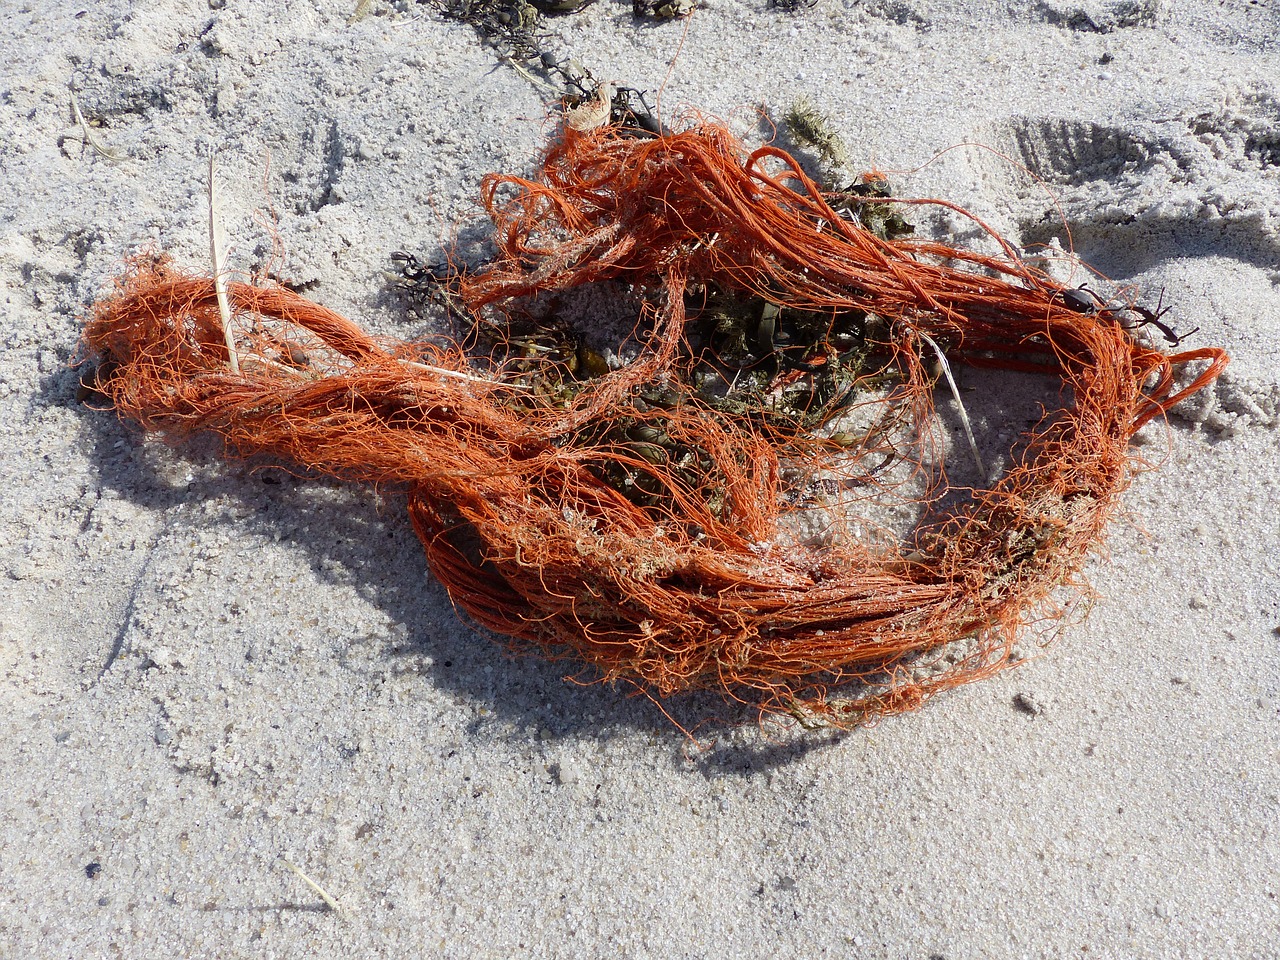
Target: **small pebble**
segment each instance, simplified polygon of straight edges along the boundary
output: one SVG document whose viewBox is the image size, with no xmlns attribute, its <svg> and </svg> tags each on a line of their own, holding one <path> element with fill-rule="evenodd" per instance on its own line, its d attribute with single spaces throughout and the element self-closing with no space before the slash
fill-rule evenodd
<svg viewBox="0 0 1280 960">
<path fill-rule="evenodd" d="M 1029 694 L 1023 692 L 1019 692 L 1013 696 L 1013 704 L 1020 711 L 1031 716 L 1040 716 L 1043 712 L 1043 706 L 1034 698 Z"/>
<path fill-rule="evenodd" d="M 570 760 L 563 760 L 558 763 L 552 764 L 549 771 L 558 785 L 567 785 L 575 783 L 581 778 L 581 772 L 577 764 Z"/>
</svg>

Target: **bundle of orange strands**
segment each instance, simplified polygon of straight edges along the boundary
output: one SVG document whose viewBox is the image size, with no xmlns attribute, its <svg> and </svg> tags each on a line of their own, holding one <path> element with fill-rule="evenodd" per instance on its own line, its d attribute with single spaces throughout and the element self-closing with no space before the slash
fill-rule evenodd
<svg viewBox="0 0 1280 960">
<path fill-rule="evenodd" d="M 137 261 L 96 309 L 84 337 L 99 366 L 96 385 L 123 415 L 174 438 L 212 431 L 238 455 L 269 454 L 339 478 L 402 487 L 433 572 L 460 606 L 483 625 L 550 656 L 571 655 L 656 697 L 705 688 L 807 720 L 848 725 L 916 707 L 931 694 L 1006 667 L 1018 626 L 1057 607 L 1055 590 L 1074 583 L 1088 551 L 1097 544 L 1130 472 L 1129 440 L 1138 428 L 1217 376 L 1227 357 L 1214 348 L 1169 355 L 1138 340 L 1108 308 L 1081 313 L 1054 283 L 991 233 L 994 256 L 923 240 L 886 240 L 835 210 L 789 154 L 769 146 L 750 152 L 720 125 L 704 124 L 676 134 L 641 140 L 615 130 L 562 131 L 533 179 L 491 175 L 481 188 L 501 255 L 460 284 L 470 310 L 500 316 L 532 298 L 608 281 L 636 293 L 643 303 L 634 358 L 564 396 L 524 389 L 502 368 L 484 371 L 458 347 L 380 341 L 338 315 L 282 288 L 229 284 L 238 372 L 233 373 L 211 277 L 183 275 L 163 260 Z M 822 435 L 785 437 L 756 418 L 728 416 L 690 399 L 661 410 L 661 430 L 699 454 L 699 476 L 663 457 L 641 457 L 597 425 L 655 422 L 643 391 L 688 376 L 687 294 L 712 284 L 794 310 L 874 312 L 888 332 L 882 345 L 898 386 L 883 401 L 912 427 L 923 459 L 933 412 L 928 342 L 943 344 L 951 362 L 1054 373 L 1062 381 L 1063 406 L 1022 439 L 1001 478 L 963 498 L 941 498 L 900 542 L 836 533 L 813 543 L 787 531 L 801 509 L 787 479 L 799 463 L 811 476 L 845 476 L 844 490 L 872 499 L 882 489 L 864 465 L 877 436 L 870 430 L 864 450 L 833 447 Z M 644 502 L 612 479 L 620 469 L 663 495 Z M 1204 360 L 1202 371 L 1175 384 L 1176 366 Z"/>
</svg>

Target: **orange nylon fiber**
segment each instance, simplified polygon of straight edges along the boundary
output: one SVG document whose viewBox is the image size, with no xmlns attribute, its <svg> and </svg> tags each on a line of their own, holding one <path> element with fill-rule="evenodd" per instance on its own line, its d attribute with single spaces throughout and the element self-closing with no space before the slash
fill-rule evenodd
<svg viewBox="0 0 1280 960">
<path fill-rule="evenodd" d="M 774 711 L 843 726 L 914 708 L 932 694 L 1008 667 L 1016 630 L 1033 617 L 1053 615 L 1055 590 L 1073 589 L 1133 470 L 1127 443 L 1137 429 L 1219 375 L 1227 356 L 1213 347 L 1171 355 L 1138 341 L 1111 310 L 1071 310 L 1061 288 L 987 229 L 1001 253 L 992 256 L 927 240 L 886 240 L 839 214 L 789 155 L 771 146 L 750 151 L 721 126 L 705 123 L 668 136 L 637 140 L 614 129 L 561 132 L 533 179 L 490 174 L 481 185 L 500 256 L 460 283 L 464 303 L 476 314 L 501 317 L 529 299 L 608 281 L 630 287 L 645 301 L 635 358 L 561 396 L 520 388 L 501 367 L 486 373 L 458 347 L 378 341 L 345 319 L 282 288 L 229 284 L 240 373 L 232 374 L 211 278 L 183 275 L 164 260 L 136 261 L 94 312 L 84 338 L 99 367 L 96 385 L 124 416 L 175 439 L 211 430 L 238 456 L 271 455 L 332 476 L 406 489 L 410 515 L 435 575 L 472 618 L 524 649 L 586 661 L 603 680 L 628 680 L 655 697 L 706 688 Z M 931 456 L 932 383 L 925 337 L 943 344 L 952 362 L 1051 372 L 1061 380 L 1064 403 L 1017 444 L 1010 468 L 988 488 L 927 513 L 903 543 L 837 533 L 818 545 L 784 534 L 799 509 L 787 495 L 788 470 L 843 479 L 872 497 L 882 491 L 861 463 L 882 439 L 872 432 L 851 455 L 818 435 L 786 436 L 750 417 L 721 414 L 691 400 L 656 412 L 642 392 L 656 384 L 681 384 L 688 365 L 686 293 L 709 284 L 796 310 L 871 312 L 886 322 L 885 350 L 899 380 L 888 406 L 915 432 L 915 458 Z M 698 470 L 617 443 L 600 424 L 653 424 L 697 454 Z M 646 505 L 609 480 L 621 471 L 663 494 Z M 1184 386 L 1174 373 L 1192 360 L 1205 367 Z"/>
</svg>

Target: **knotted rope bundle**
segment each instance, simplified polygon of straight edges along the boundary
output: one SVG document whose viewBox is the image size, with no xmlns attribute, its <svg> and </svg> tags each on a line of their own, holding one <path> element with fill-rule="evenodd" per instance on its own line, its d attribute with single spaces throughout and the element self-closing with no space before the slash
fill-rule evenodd
<svg viewBox="0 0 1280 960">
<path fill-rule="evenodd" d="M 789 155 L 771 146 L 749 151 L 720 126 L 706 123 L 675 134 L 639 140 L 614 129 L 561 132 L 534 179 L 491 175 L 481 184 L 500 256 L 459 283 L 461 299 L 476 316 L 507 317 L 530 301 L 606 282 L 634 291 L 642 303 L 629 362 L 560 390 L 541 389 L 500 365 L 485 371 L 457 345 L 378 341 L 351 322 L 283 288 L 230 283 L 236 373 L 211 277 L 184 275 L 163 259 L 137 260 L 95 311 L 84 334 L 89 353 L 100 362 L 96 385 L 124 416 L 175 439 L 211 431 L 239 456 L 266 454 L 339 478 L 402 488 L 432 571 L 462 610 L 521 649 L 586 661 L 601 679 L 628 681 L 653 696 L 708 688 L 776 712 L 844 726 L 916 707 L 932 694 L 1005 668 L 1020 624 L 1054 610 L 1053 593 L 1074 584 L 1132 472 L 1128 442 L 1137 429 L 1216 377 L 1227 360 L 1217 348 L 1170 354 L 1142 343 L 1105 305 L 1088 312 L 989 230 L 1001 252 L 991 256 L 928 240 L 886 240 L 822 193 Z M 877 317 L 873 347 L 895 385 L 849 407 L 878 404 L 893 422 L 838 445 L 824 428 L 780 430 L 774 420 L 707 402 L 690 385 L 694 357 L 689 304 L 711 287 L 811 315 Z M 819 542 L 795 535 L 792 522 L 828 489 L 854 501 L 886 491 L 867 462 L 886 448 L 901 462 L 922 464 L 939 453 L 931 431 L 933 381 L 927 344 L 941 344 L 951 362 L 1051 373 L 1061 380 L 1063 404 L 1021 439 L 1005 472 L 987 488 L 957 499 L 931 493 L 920 521 L 903 541 L 854 536 L 837 522 Z M 1174 385 L 1177 366 L 1205 361 L 1189 384 Z M 815 479 L 807 498 L 796 495 L 796 472 Z"/>
</svg>

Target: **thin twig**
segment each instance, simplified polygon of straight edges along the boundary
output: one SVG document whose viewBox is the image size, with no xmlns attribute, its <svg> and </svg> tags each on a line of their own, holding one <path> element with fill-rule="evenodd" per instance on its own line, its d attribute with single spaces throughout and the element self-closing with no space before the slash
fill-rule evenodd
<svg viewBox="0 0 1280 960">
<path fill-rule="evenodd" d="M 460 379 L 465 381 L 520 390 L 526 390 L 531 389 L 528 385 L 498 381 L 479 376 L 420 363 L 415 361 L 404 360 L 400 362 L 413 369 L 436 374 L 448 378 Z"/>
<path fill-rule="evenodd" d="M 80 127 L 82 139 L 96 154 L 112 162 L 120 162 L 124 160 L 125 156 L 102 146 L 94 137 L 78 103 L 74 88 L 69 84 L 70 98 L 74 113 Z"/>
<path fill-rule="evenodd" d="M 324 889 L 297 866 L 281 854 L 280 858 L 284 865 L 299 877 L 320 896 L 333 913 L 343 920 L 347 919 L 346 915 L 335 899 Z"/>
<path fill-rule="evenodd" d="M 231 318 L 223 267 L 217 217 L 217 197 L 215 167 L 215 149 L 211 147 L 209 153 L 208 193 L 210 242 L 213 277 L 221 321 L 228 350 L 230 367 L 233 374 L 239 374 L 239 364 L 231 324 Z"/>
<path fill-rule="evenodd" d="M 505 60 L 514 70 L 536 88 L 555 93 L 560 93 L 559 89 L 552 83 L 535 75 L 521 65 L 515 57 L 509 56 L 505 56 L 500 59 Z"/>
<path fill-rule="evenodd" d="M 372 0 L 360 0 L 352 14 L 346 19 L 346 25 L 351 26 L 358 22 L 366 16 L 371 5 Z"/>
<path fill-rule="evenodd" d="M 915 332 L 934 350 L 957 405 L 961 421 L 976 465 L 981 476 L 986 478 L 986 469 L 978 449 L 968 416 L 965 410 L 958 387 L 954 378 L 948 361 L 938 344 L 928 335 L 920 331 Z"/>
</svg>

